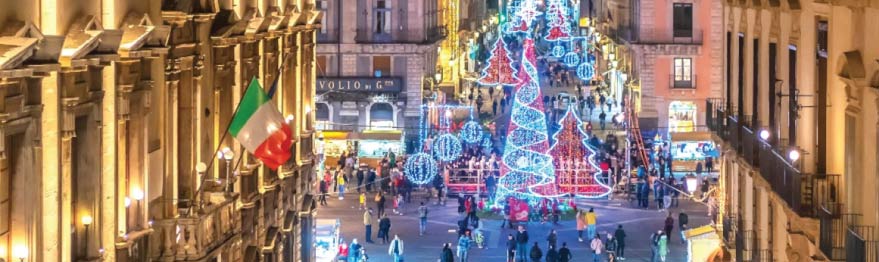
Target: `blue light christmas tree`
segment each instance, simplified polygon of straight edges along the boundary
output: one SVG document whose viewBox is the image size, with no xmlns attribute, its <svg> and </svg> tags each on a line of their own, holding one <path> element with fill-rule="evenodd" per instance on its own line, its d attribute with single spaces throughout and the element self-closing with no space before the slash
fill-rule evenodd
<svg viewBox="0 0 879 262">
<path fill-rule="evenodd" d="M 546 120 L 540 87 L 533 39 L 525 38 L 523 45 L 523 56 L 519 73 L 520 84 L 516 88 L 511 115 L 511 120 L 502 158 L 501 176 L 498 182 L 497 198 L 502 199 L 513 197 L 534 203 L 544 197 L 556 197 L 560 196 L 555 180 L 555 175 L 552 157 L 548 153 L 549 146 Z"/>
</svg>

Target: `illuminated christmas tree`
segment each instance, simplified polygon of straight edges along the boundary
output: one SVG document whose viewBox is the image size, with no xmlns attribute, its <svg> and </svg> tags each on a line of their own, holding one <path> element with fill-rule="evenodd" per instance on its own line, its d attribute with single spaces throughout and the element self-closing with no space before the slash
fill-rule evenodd
<svg viewBox="0 0 879 262">
<path fill-rule="evenodd" d="M 482 77 L 476 81 L 480 84 L 492 86 L 497 85 L 515 85 L 520 81 L 516 78 L 517 70 L 512 65 L 512 60 L 510 57 L 510 53 L 506 46 L 506 44 L 501 37 L 498 37 L 493 50 L 485 68 L 482 73 Z"/>
<path fill-rule="evenodd" d="M 594 164 L 591 157 L 595 155 L 594 150 L 588 146 L 589 135 L 585 132 L 583 123 L 576 115 L 572 109 L 574 107 L 569 108 L 559 123 L 561 127 L 553 136 L 554 143 L 549 152 L 553 157 L 553 161 L 556 172 L 556 178 L 559 184 L 559 190 L 564 193 L 573 193 L 579 196 L 589 198 L 597 198 L 606 196 L 611 192 L 611 188 L 594 176 L 601 171 Z"/>
<path fill-rule="evenodd" d="M 548 26 L 549 30 L 547 35 L 544 39 L 548 41 L 554 41 L 565 40 L 571 37 L 571 27 L 567 9 L 562 1 L 558 0 L 551 0 L 546 11 L 546 17 L 548 21 Z"/>
<path fill-rule="evenodd" d="M 546 119 L 539 83 L 533 39 L 525 38 L 523 45 L 523 57 L 519 74 L 520 82 L 517 86 L 514 95 L 510 124 L 502 158 L 501 176 L 498 182 L 497 198 L 503 199 L 509 196 L 535 203 L 542 197 L 556 197 L 560 196 L 556 185 L 552 158 L 548 153 L 549 146 Z"/>
</svg>

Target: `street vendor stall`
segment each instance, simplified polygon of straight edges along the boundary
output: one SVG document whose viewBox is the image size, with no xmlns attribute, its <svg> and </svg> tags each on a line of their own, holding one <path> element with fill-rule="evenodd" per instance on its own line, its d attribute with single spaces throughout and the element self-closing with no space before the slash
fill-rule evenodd
<svg viewBox="0 0 879 262">
<path fill-rule="evenodd" d="M 344 153 L 356 152 L 357 157 L 361 163 L 365 163 L 371 166 L 375 166 L 389 151 L 394 151 L 398 157 L 401 153 L 403 143 L 402 138 L 402 133 L 399 131 L 374 131 L 369 130 L 361 132 L 341 131 L 321 131 L 324 138 L 323 144 L 325 159 L 325 163 L 330 167 L 336 167 L 340 156 Z"/>
<path fill-rule="evenodd" d="M 671 133 L 671 143 L 669 150 L 672 156 L 674 172 L 694 172 L 698 163 L 702 163 L 705 171 L 705 161 L 709 158 L 718 159 L 720 155 L 716 145 L 713 141 L 709 132 L 687 132 L 685 133 Z"/>
<path fill-rule="evenodd" d="M 721 246 L 722 242 L 714 227 L 710 225 L 706 225 L 688 230 L 682 232 L 683 236 L 687 243 L 688 261 L 695 262 L 699 262 L 716 261 L 722 254 Z"/>
</svg>

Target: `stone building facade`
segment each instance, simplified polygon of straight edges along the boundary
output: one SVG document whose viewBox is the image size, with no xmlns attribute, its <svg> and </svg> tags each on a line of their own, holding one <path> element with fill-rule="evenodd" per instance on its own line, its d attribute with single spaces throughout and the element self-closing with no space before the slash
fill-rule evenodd
<svg viewBox="0 0 879 262">
<path fill-rule="evenodd" d="M 259 1 L 255 0 L 179 0 L 42 0 L 38 1 L 0 1 L 0 203 L 0 261 L 189 261 L 310 261 L 313 208 L 313 116 L 309 111 L 314 101 L 316 31 L 320 30 L 321 14 L 310 0 Z M 268 170 L 252 157 L 226 132 L 240 97 L 254 77 L 267 87 L 277 79 L 278 85 L 274 102 L 289 120 L 295 135 L 294 157 L 277 171 Z"/>
<path fill-rule="evenodd" d="M 652 1 L 604 0 L 592 5 L 591 13 L 600 32 L 611 37 L 620 46 L 614 50 L 605 50 L 621 61 L 619 68 L 629 72 L 630 85 L 636 87 L 635 93 L 640 104 L 640 126 L 642 130 L 650 130 L 678 132 L 690 132 L 704 125 L 704 98 L 720 96 L 722 79 L 721 71 L 723 59 L 722 54 L 722 0 L 699 1 L 683 0 L 668 0 Z"/>
<path fill-rule="evenodd" d="M 879 224 L 879 177 L 877 173 L 879 133 L 879 51 L 875 44 L 879 39 L 879 1 L 823 1 L 772 0 L 768 1 L 724 1 L 722 22 L 724 59 L 722 95 L 706 103 L 709 110 L 708 123 L 722 148 L 720 190 L 721 214 L 718 219 L 730 253 L 739 261 L 877 261 L 879 246 L 875 229 Z"/>
<path fill-rule="evenodd" d="M 434 77 L 439 42 L 447 36 L 438 18 L 442 15 L 436 0 L 360 0 L 356 1 L 334 0 L 317 0 L 317 7 L 326 14 L 323 18 L 323 27 L 318 33 L 317 63 L 318 73 L 318 88 L 318 113 L 323 129 L 358 131 L 372 129 L 415 130 L 418 124 L 423 97 L 423 90 L 431 85 Z M 373 85 L 378 82 L 391 84 L 382 89 L 367 89 L 365 85 Z M 347 89 L 338 89 L 337 84 L 352 85 Z M 414 136 L 418 132 L 405 132 Z M 365 87 L 360 90 L 355 85 Z"/>
</svg>

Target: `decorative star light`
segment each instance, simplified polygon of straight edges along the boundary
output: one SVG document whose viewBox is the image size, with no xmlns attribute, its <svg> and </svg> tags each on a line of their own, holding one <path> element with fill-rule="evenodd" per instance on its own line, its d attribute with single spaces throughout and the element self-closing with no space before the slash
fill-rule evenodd
<svg viewBox="0 0 879 262">
<path fill-rule="evenodd" d="M 439 160 L 448 162 L 455 160 L 461 156 L 463 150 L 462 145 L 459 139 L 455 136 L 451 134 L 443 134 L 438 137 L 433 143 L 433 148 L 434 154 Z"/>
<path fill-rule="evenodd" d="M 404 166 L 404 173 L 409 181 L 421 185 L 430 183 L 438 173 L 438 164 L 429 154 L 423 153 L 416 153 L 408 158 Z"/>
</svg>

